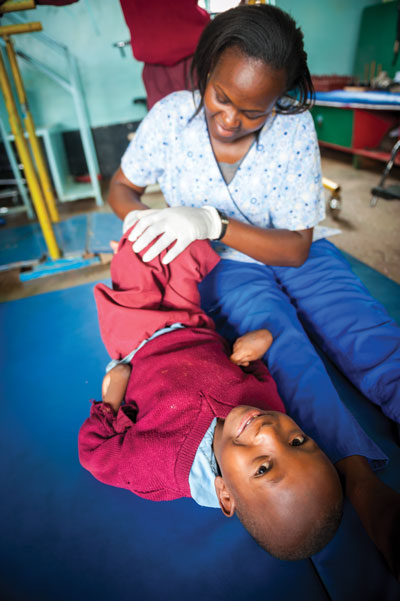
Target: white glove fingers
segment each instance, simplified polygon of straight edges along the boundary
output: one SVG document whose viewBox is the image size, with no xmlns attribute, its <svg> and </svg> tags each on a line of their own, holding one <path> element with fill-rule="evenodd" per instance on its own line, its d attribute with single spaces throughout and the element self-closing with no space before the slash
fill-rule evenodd
<svg viewBox="0 0 400 601">
<path fill-rule="evenodd" d="M 135 211 L 136 215 L 136 223 L 135 227 L 129 235 L 128 239 L 133 242 L 151 225 L 156 222 L 160 220 L 161 216 L 162 210 L 145 209 L 147 210 L 141 210 Z"/>
<path fill-rule="evenodd" d="M 139 252 L 143 250 L 147 246 L 156 238 L 162 234 L 168 233 L 166 231 L 165 223 L 161 221 L 157 221 L 156 223 L 151 224 L 135 242 L 132 247 L 134 252 Z M 173 232 L 168 232 L 170 237 L 170 243 L 177 238 Z"/>
<path fill-rule="evenodd" d="M 153 227 L 148 227 L 144 232 L 134 243 L 132 246 L 132 250 L 136 253 L 140 252 L 148 246 L 160 233 L 159 231 L 154 231 Z"/>
<path fill-rule="evenodd" d="M 125 217 L 123 223 L 123 234 L 129 229 L 138 221 L 139 221 L 145 217 L 147 218 L 154 213 L 160 212 L 159 210 L 149 209 L 143 210 L 133 210 L 128 213 Z"/>
<path fill-rule="evenodd" d="M 143 256 L 142 259 L 145 262 L 149 262 L 156 257 L 173 242 L 174 236 L 166 232 L 155 242 Z"/>
<path fill-rule="evenodd" d="M 214 207 L 171 207 L 166 209 L 156 210 L 133 211 L 125 218 L 124 227 L 135 225 L 127 238 L 133 243 L 133 252 L 140 252 L 152 243 L 157 236 L 164 234 L 145 255 L 144 261 L 150 261 L 176 239 L 176 242 L 163 259 L 163 264 L 168 264 L 173 260 L 192 242 L 197 239 L 217 239 L 221 231 L 221 220 L 217 211 Z"/>
<path fill-rule="evenodd" d="M 142 211 L 134 210 L 127 214 L 123 221 L 123 225 L 122 230 L 124 235 L 128 229 L 129 230 L 138 220 L 137 214 L 141 212 Z"/>
<path fill-rule="evenodd" d="M 147 220 L 143 218 L 137 221 L 135 226 L 131 232 L 128 236 L 128 240 L 132 241 L 130 242 L 135 242 L 151 224 L 152 223 L 151 219 L 151 215 Z"/>
<path fill-rule="evenodd" d="M 162 260 L 162 263 L 166 265 L 168 264 L 176 258 L 192 241 L 189 238 L 189 240 L 182 241 L 184 240 L 178 240 L 171 249 L 170 249 Z"/>
</svg>

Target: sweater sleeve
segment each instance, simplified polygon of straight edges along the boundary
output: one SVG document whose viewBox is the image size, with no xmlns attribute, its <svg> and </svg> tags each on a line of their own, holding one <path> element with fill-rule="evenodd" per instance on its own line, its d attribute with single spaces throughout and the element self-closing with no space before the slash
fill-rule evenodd
<svg viewBox="0 0 400 601">
<path fill-rule="evenodd" d="M 108 404 L 101 402 L 93 402 L 91 409 L 90 417 L 85 421 L 80 430 L 78 440 L 79 459 L 83 467 L 89 471 L 95 478 L 104 483 L 118 487 L 127 488 L 126 483 L 121 474 L 121 469 L 126 462 L 132 463 L 132 453 L 134 449 L 133 440 L 135 432 L 134 423 L 127 415 L 129 409 L 120 408 L 116 414 Z"/>
</svg>

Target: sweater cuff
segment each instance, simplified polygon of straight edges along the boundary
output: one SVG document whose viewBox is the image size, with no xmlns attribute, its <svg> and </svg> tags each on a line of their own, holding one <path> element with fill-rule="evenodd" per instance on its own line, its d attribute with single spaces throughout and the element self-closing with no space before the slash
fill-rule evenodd
<svg viewBox="0 0 400 601">
<path fill-rule="evenodd" d="M 92 404 L 90 414 L 91 417 L 94 416 L 98 417 L 103 420 L 111 422 L 115 417 L 115 415 L 110 405 L 106 404 L 101 401 L 92 400 Z"/>
<path fill-rule="evenodd" d="M 121 433 L 132 427 L 133 423 L 131 419 L 126 415 L 123 409 L 123 407 L 120 407 L 117 414 L 114 426 L 116 432 Z"/>
<path fill-rule="evenodd" d="M 107 427 L 112 428 L 115 432 L 120 433 L 131 427 L 133 423 L 129 417 L 124 412 L 121 406 L 116 414 L 111 406 L 103 402 L 92 401 L 92 405 L 90 413 L 91 417 L 97 417 Z"/>
</svg>

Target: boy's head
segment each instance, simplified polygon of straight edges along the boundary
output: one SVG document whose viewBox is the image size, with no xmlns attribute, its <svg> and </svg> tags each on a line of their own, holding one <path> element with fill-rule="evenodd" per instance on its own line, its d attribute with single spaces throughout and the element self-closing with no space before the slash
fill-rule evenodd
<svg viewBox="0 0 400 601">
<path fill-rule="evenodd" d="M 272 555 L 282 560 L 299 560 L 317 553 L 330 541 L 339 525 L 342 512 L 342 490 L 336 470 L 314 441 L 305 435 L 293 420 L 285 414 L 242 405 L 232 410 L 225 420 L 218 420 L 214 437 L 214 451 L 221 473 L 214 482 L 222 512 L 229 517 L 236 513 L 241 522 L 257 542 Z"/>
</svg>

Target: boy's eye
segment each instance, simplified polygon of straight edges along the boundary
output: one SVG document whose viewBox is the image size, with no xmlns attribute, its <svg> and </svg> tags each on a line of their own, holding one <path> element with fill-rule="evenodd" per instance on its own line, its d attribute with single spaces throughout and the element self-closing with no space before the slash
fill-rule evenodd
<svg viewBox="0 0 400 601">
<path fill-rule="evenodd" d="M 271 470 L 272 464 L 271 462 L 265 462 L 258 468 L 255 474 L 256 477 L 262 476 L 263 475 L 269 471 Z"/>
<path fill-rule="evenodd" d="M 301 446 L 306 441 L 306 437 L 303 435 L 298 435 L 292 440 L 290 444 L 293 446 Z"/>
</svg>

